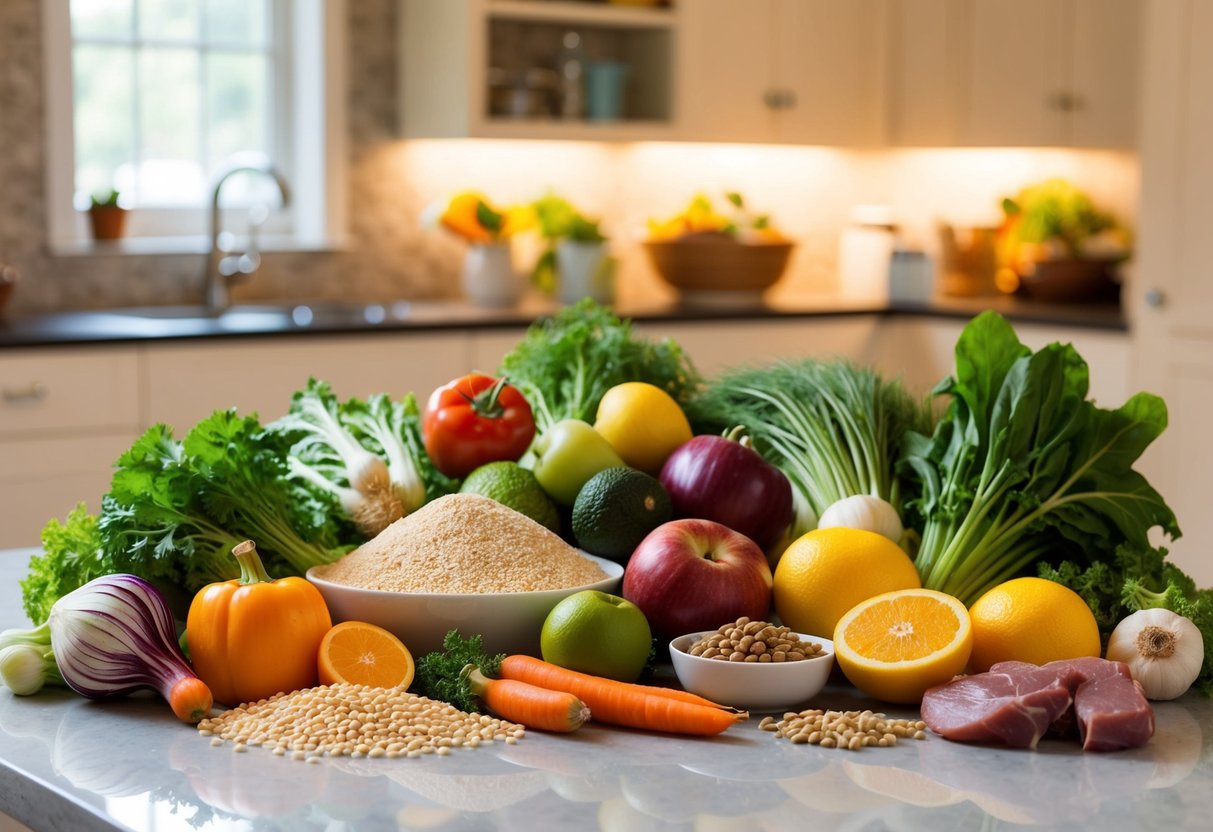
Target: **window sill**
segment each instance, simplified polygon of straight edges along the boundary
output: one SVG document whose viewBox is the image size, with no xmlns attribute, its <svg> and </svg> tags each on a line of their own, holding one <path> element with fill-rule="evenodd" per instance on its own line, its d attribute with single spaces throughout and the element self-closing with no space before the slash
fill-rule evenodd
<svg viewBox="0 0 1213 832">
<path fill-rule="evenodd" d="M 66 241 L 52 241 L 49 245 L 50 254 L 55 257 L 136 256 L 167 255 L 206 255 L 210 250 L 210 239 L 202 234 L 192 236 L 132 237 L 109 241 L 95 241 L 90 239 Z M 320 252 L 341 252 L 351 248 L 347 237 L 299 238 L 287 235 L 264 235 L 258 239 L 258 249 L 261 253 Z M 235 248 L 239 251 L 246 241 L 237 238 Z"/>
</svg>

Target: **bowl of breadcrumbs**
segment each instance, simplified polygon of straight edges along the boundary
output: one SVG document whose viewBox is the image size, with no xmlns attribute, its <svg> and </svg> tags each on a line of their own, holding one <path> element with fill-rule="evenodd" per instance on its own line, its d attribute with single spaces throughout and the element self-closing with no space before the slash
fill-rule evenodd
<svg viewBox="0 0 1213 832">
<path fill-rule="evenodd" d="M 477 494 L 453 494 L 437 499 L 395 522 L 373 539 L 333 563 L 311 568 L 306 576 L 323 594 L 334 622 L 356 620 L 378 625 L 397 635 L 415 656 L 439 649 L 446 632 L 456 627 L 464 637 L 480 634 L 487 652 L 539 654 L 539 635 L 548 613 L 561 599 L 586 588 L 617 594 L 623 572 L 622 565 L 581 552 L 529 517 Z"/>
</svg>

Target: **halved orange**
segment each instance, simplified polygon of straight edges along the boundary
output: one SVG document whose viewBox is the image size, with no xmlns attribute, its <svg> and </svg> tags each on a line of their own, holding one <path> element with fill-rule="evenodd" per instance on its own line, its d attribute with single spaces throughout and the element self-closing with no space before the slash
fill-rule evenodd
<svg viewBox="0 0 1213 832">
<path fill-rule="evenodd" d="M 325 685 L 348 683 L 387 688 L 396 687 L 407 688 L 414 678 L 415 668 L 413 657 L 405 645 L 392 633 L 375 625 L 358 621 L 347 621 L 336 625 L 327 632 L 320 644 L 318 654 L 318 670 L 320 682 Z"/>
<path fill-rule="evenodd" d="M 848 680 L 866 694 L 885 701 L 900 703 L 919 703 L 927 688 L 946 682 L 964 670 L 972 648 L 972 627 L 967 609 L 959 599 L 941 592 L 927 589 L 904 589 L 880 594 L 857 604 L 840 618 L 834 633 L 835 657 Z"/>
</svg>

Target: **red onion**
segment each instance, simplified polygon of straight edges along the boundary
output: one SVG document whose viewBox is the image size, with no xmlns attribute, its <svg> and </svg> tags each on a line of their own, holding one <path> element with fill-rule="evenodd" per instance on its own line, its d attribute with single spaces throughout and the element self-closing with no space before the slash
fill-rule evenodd
<svg viewBox="0 0 1213 832">
<path fill-rule="evenodd" d="M 188 722 L 197 722 L 209 712 L 212 703 L 209 690 L 192 672 L 177 642 L 173 617 L 163 596 L 146 580 L 126 573 L 100 577 L 64 596 L 53 605 L 48 621 L 52 648 L 64 681 L 76 692 L 90 699 L 118 697 L 146 687 L 157 691 L 170 703 L 178 717 Z"/>
<path fill-rule="evenodd" d="M 787 477 L 752 448 L 743 428 L 734 428 L 722 436 L 701 435 L 693 438 L 676 449 L 663 466 L 659 479 L 670 495 L 676 517 L 706 519 L 716 522 L 747 536 L 765 550 L 771 547 L 793 520 L 792 489 Z"/>
</svg>

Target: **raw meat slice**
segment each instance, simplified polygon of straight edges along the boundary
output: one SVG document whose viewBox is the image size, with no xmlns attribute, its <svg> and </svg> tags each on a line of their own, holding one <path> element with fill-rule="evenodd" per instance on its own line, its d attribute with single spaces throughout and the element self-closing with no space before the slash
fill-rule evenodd
<svg viewBox="0 0 1213 832">
<path fill-rule="evenodd" d="M 1070 670 L 1079 677 L 1078 683 L 1117 676 L 1127 679 L 1132 679 L 1128 666 L 1122 662 L 1106 660 L 1098 657 L 1083 657 L 1079 658 L 1055 661 L 1042 666 L 1047 669 L 1055 668 L 1059 670 L 1063 668 Z"/>
<path fill-rule="evenodd" d="M 1046 668 L 1016 662 L 1016 667 L 959 678 L 927 690 L 921 704 L 921 717 L 933 731 L 951 740 L 977 742 L 1000 741 L 1011 747 L 1034 748 L 1048 729 L 1071 705 L 1073 672 L 1067 668 Z"/>
<path fill-rule="evenodd" d="M 1053 669 L 1067 676 L 1069 686 L 1073 695 L 1082 683 L 1111 676 L 1120 676 L 1126 679 L 1132 679 L 1127 665 L 1121 662 L 1108 661 L 1097 657 L 1083 657 L 1079 658 L 1054 661 L 1040 667 L 1047 669 Z M 1053 722 L 1046 733 L 1046 737 L 1061 739 L 1081 740 L 1078 723 L 1073 703 L 1068 709 Z M 1025 662 L 1009 661 L 994 664 L 990 670 L 996 672 L 1005 672 L 1035 670 L 1038 666 Z"/>
<path fill-rule="evenodd" d="M 1074 707 L 1084 751 L 1107 751 L 1140 747 L 1146 744 L 1154 733 L 1154 714 L 1139 683 L 1118 673 L 1098 678 L 1093 678 L 1079 685 L 1074 695 Z"/>
<path fill-rule="evenodd" d="M 1138 747 L 1148 742 L 1154 731 L 1153 711 L 1125 664 L 1088 657 L 1037 665 L 1021 662 L 1000 662 L 985 673 L 959 678 L 927 690 L 921 705 L 922 718 L 932 730 L 948 739 L 975 742 L 1001 741 L 1012 747 L 1034 748 L 1045 733 L 1073 733 L 1076 726 L 1085 751 L 1105 751 Z"/>
</svg>

